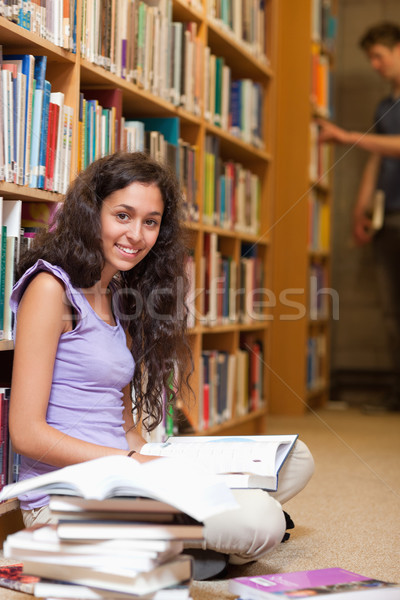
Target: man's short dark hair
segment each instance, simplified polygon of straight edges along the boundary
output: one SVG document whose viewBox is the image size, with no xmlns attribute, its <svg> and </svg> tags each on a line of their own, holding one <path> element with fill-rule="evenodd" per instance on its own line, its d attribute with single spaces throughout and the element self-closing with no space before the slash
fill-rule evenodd
<svg viewBox="0 0 400 600">
<path fill-rule="evenodd" d="M 368 29 L 361 38 L 359 43 L 361 48 L 366 51 L 370 50 L 370 48 L 376 44 L 381 44 L 391 49 L 400 42 L 400 27 L 394 23 L 388 22 L 383 22 Z"/>
</svg>

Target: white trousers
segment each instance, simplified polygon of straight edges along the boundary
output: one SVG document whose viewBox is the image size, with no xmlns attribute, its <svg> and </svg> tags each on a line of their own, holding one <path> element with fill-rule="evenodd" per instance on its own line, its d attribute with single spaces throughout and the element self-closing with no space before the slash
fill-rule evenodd
<svg viewBox="0 0 400 600">
<path fill-rule="evenodd" d="M 312 456 L 307 447 L 302 441 L 297 440 L 279 475 L 279 483 L 277 492 L 270 493 L 257 489 L 236 489 L 232 491 L 239 505 L 237 509 L 210 518 L 205 521 L 205 541 L 202 548 L 215 550 L 230 555 L 230 562 L 234 564 L 241 564 L 258 559 L 278 545 L 284 536 L 286 523 L 281 505 L 293 497 L 304 488 L 314 472 L 314 462 Z M 35 524 L 56 522 L 48 507 L 48 505 L 40 508 L 22 512 L 24 523 L 27 528 Z"/>
<path fill-rule="evenodd" d="M 298 439 L 279 473 L 278 491 L 270 493 L 257 489 L 240 489 L 232 490 L 240 508 L 210 518 L 205 521 L 205 547 L 230 555 L 230 562 L 234 564 L 241 564 L 258 559 L 278 545 L 284 536 L 286 522 L 281 505 L 292 498 L 304 488 L 314 472 L 314 462 L 311 454 L 306 445 Z"/>
</svg>

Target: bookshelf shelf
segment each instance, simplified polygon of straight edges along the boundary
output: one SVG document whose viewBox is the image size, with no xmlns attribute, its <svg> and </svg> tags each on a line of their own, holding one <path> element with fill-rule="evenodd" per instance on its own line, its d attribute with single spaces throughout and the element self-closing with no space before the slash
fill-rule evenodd
<svg viewBox="0 0 400 600">
<path fill-rule="evenodd" d="M 265 233 L 254 235 L 247 233 L 229 229 L 227 229 L 202 223 L 202 224 L 194 223 L 186 225 L 191 228 L 201 228 L 204 232 L 211 233 L 215 233 L 221 238 L 225 237 L 235 239 L 239 241 L 244 242 L 253 243 L 260 247 L 267 247 L 269 244 L 269 239 L 267 238 Z"/>
<path fill-rule="evenodd" d="M 59 202 L 63 201 L 63 195 L 35 188 L 30 188 L 26 186 L 22 186 L 15 184 L 4 182 L 0 182 L 0 195 L 9 199 L 15 198 L 22 199 L 25 201 L 34 201 Z"/>
<path fill-rule="evenodd" d="M 91 87 L 118 88 L 123 91 L 124 109 L 128 111 L 126 116 L 130 117 L 133 111 L 136 116 L 164 116 L 170 112 L 169 116 L 173 116 L 177 113 L 173 104 L 153 95 L 146 90 L 140 88 L 132 83 L 120 78 L 102 67 L 94 64 L 81 57 L 80 72 L 80 86 L 86 88 Z"/>
<path fill-rule="evenodd" d="M 250 77 L 256 79 L 265 78 L 269 78 L 273 76 L 273 72 L 268 63 L 267 57 L 265 63 L 258 59 L 247 49 L 245 44 L 238 41 L 234 34 L 222 23 L 215 19 L 207 18 L 208 36 L 208 40 L 213 52 L 227 56 L 227 61 L 235 70 L 235 75 L 243 77 Z"/>
<path fill-rule="evenodd" d="M 225 422 L 217 426 L 206 429 L 202 434 L 207 435 L 220 435 L 229 434 L 234 435 L 235 433 L 240 434 L 246 434 L 246 430 L 253 431 L 254 427 L 258 428 L 265 418 L 265 408 L 263 408 L 258 410 Z M 262 426 L 259 432 L 263 431 Z"/>
<path fill-rule="evenodd" d="M 326 19 L 334 18 L 335 0 L 303 0 L 294 4 L 279 3 L 278 57 L 277 72 L 279 76 L 277 96 L 277 105 L 282 118 L 278 115 L 276 136 L 278 141 L 274 158 L 276 168 L 275 191 L 276 197 L 271 246 L 275 257 L 274 267 L 276 273 L 274 291 L 277 297 L 289 290 L 297 290 L 297 295 L 289 296 L 297 305 L 290 314 L 287 302 L 277 306 L 272 329 L 271 362 L 273 375 L 271 379 L 270 413 L 300 415 L 310 407 L 322 406 L 327 401 L 329 390 L 329 342 L 330 320 L 328 302 L 321 307 L 320 303 L 325 294 L 318 291 L 330 287 L 330 219 L 331 185 L 329 175 L 332 158 L 319 152 L 315 117 L 329 114 L 328 105 L 323 104 L 329 97 L 326 88 L 316 88 L 316 67 L 326 69 L 324 81 L 327 85 L 329 81 L 327 70 L 333 65 L 332 52 L 320 59 L 322 30 L 327 24 Z M 282 340 L 292 339 L 293 343 L 282 348 Z M 281 256 L 285 256 L 285 269 L 281 268 Z"/>
<path fill-rule="evenodd" d="M 190 21 L 195 21 L 200 24 L 204 21 L 204 16 L 203 12 L 198 8 L 192 6 L 183 0 L 174 0 L 173 9 L 173 19 L 181 22 Z"/>
<path fill-rule="evenodd" d="M 68 63 L 75 64 L 77 59 L 75 54 L 61 48 L 43 38 L 36 34 L 29 31 L 1 16 L 0 17 L 0 37 L 2 45 L 6 47 L 9 52 L 18 53 L 36 53 L 46 54 L 50 60 L 63 63 Z"/>
<path fill-rule="evenodd" d="M 19 507 L 19 503 L 18 499 L 14 499 L 8 500 L 0 504 L 0 515 L 3 515 L 11 512 L 18 509 Z"/>
<path fill-rule="evenodd" d="M 324 182 L 320 180 L 313 180 L 310 185 L 311 187 L 316 189 L 319 193 L 326 195 L 330 194 L 330 186 Z"/>
<path fill-rule="evenodd" d="M 247 161 L 252 160 L 257 160 L 261 162 L 267 163 L 272 160 L 272 156 L 264 150 L 255 147 L 241 140 L 240 138 L 233 135 L 217 126 L 206 122 L 205 127 L 208 133 L 220 138 L 221 144 L 221 152 L 229 154 L 234 159 Z"/>
<path fill-rule="evenodd" d="M 318 263 L 322 263 L 327 261 L 330 257 L 330 252 L 327 250 L 309 250 L 309 257 L 310 261 Z"/>
<path fill-rule="evenodd" d="M 14 344 L 12 340 L 0 340 L 0 352 L 3 351 L 8 351 L 13 350 L 14 346 Z"/>
<path fill-rule="evenodd" d="M 204 335 L 225 333 L 236 332 L 252 332 L 252 331 L 256 332 L 261 330 L 265 331 L 268 326 L 268 322 L 259 321 L 251 323 L 235 323 L 223 325 L 209 325 L 211 326 L 199 325 L 196 329 L 196 331 Z"/>
</svg>

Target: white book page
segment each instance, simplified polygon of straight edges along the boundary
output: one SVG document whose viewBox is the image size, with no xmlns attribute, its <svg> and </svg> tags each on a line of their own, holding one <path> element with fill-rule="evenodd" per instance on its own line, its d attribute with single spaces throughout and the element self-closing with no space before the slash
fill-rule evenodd
<svg viewBox="0 0 400 600">
<path fill-rule="evenodd" d="M 232 437 L 210 436 L 197 437 L 173 437 L 163 443 L 147 443 L 141 450 L 141 454 L 152 455 L 182 457 L 192 460 L 214 473 L 250 473 L 263 476 L 273 475 L 277 472 L 287 453 L 288 449 L 293 443 L 297 436 L 236 436 Z"/>
<path fill-rule="evenodd" d="M 231 492 L 227 486 L 208 473 L 184 459 L 156 460 L 142 464 L 126 456 L 109 456 L 74 465 L 6 486 L 0 493 L 0 501 L 17 496 L 31 490 L 40 488 L 51 494 L 71 494 L 93 499 L 102 499 L 114 496 L 144 496 L 157 499 L 172 505 L 200 521 L 214 514 L 237 508 L 237 504 Z"/>
</svg>

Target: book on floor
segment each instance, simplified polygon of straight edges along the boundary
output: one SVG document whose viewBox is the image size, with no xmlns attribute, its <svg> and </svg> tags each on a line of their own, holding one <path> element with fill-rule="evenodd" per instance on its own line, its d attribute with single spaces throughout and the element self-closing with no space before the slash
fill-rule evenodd
<svg viewBox="0 0 400 600">
<path fill-rule="evenodd" d="M 188 436 L 170 437 L 164 442 L 148 442 L 141 448 L 141 454 L 171 457 L 182 457 L 189 458 L 209 471 L 217 475 L 231 488 L 260 488 L 272 491 L 277 491 L 279 471 L 287 458 L 298 436 L 297 434 L 287 435 L 224 436 Z"/>
<path fill-rule="evenodd" d="M 203 527 L 200 522 L 187 523 L 181 522 L 172 523 L 113 521 L 115 522 L 82 520 L 78 521 L 69 520 L 61 521 L 57 524 L 57 533 L 60 540 L 100 540 L 115 539 L 172 540 L 199 541 L 203 540 L 204 534 Z"/>
<path fill-rule="evenodd" d="M 192 557 L 183 554 L 157 566 L 149 571 L 142 571 L 138 572 L 127 568 L 119 567 L 115 564 L 94 568 L 82 566 L 67 565 L 31 560 L 23 560 L 24 572 L 28 574 L 107 590 L 115 592 L 136 595 L 140 595 L 152 593 L 160 589 L 189 581 L 192 576 Z"/>
<path fill-rule="evenodd" d="M 49 530 L 54 536 L 43 535 L 49 531 L 38 532 L 35 528 L 29 528 L 8 536 L 4 544 L 4 554 L 7 558 L 11 558 L 23 561 L 32 560 L 48 563 L 75 566 L 84 566 L 92 568 L 110 568 L 112 564 L 119 568 L 129 569 L 133 572 L 148 571 L 160 564 L 174 558 L 182 553 L 183 547 L 181 542 L 173 540 L 162 549 L 162 544 L 158 549 L 155 543 L 152 549 L 147 538 L 142 545 L 139 539 L 133 539 L 115 538 L 103 540 L 78 539 L 76 542 L 72 541 L 65 542 L 58 537 L 56 527 L 45 525 L 42 529 Z M 36 533 L 43 533 L 39 537 Z M 164 543 L 169 540 L 160 540 Z"/>
<path fill-rule="evenodd" d="M 263 575 L 248 577 L 242 577 L 231 579 L 228 584 L 229 592 L 238 596 L 244 600 L 279 600 L 299 598 L 311 598 L 339 600 L 398 600 L 400 596 L 400 585 L 378 580 L 339 568 L 332 568 Z"/>
<path fill-rule="evenodd" d="M 80 600 L 127 600 L 132 597 L 131 593 L 120 593 L 100 588 L 44 578 L 25 574 L 22 563 L 6 565 L 0 567 L 0 587 L 6 588 L 30 594 L 36 597 L 45 598 L 64 598 Z M 184 584 L 180 584 L 157 590 L 148 594 L 138 596 L 138 600 L 190 600 L 190 590 L 188 585 Z"/>
<path fill-rule="evenodd" d="M 58 496 L 54 495 L 50 497 L 49 507 L 52 513 L 65 519 L 65 515 L 72 515 L 76 518 L 80 517 L 85 518 L 88 513 L 97 514 L 101 512 L 108 516 L 106 518 L 113 518 L 122 515 L 122 521 L 125 515 L 146 514 L 150 516 L 162 513 L 164 515 L 172 515 L 181 512 L 177 507 L 151 498 L 141 497 L 128 497 L 110 498 L 102 500 L 96 500 L 73 496 Z"/>
<path fill-rule="evenodd" d="M 33 490 L 40 490 L 50 495 L 69 495 L 98 500 L 116 497 L 127 497 L 146 496 L 174 506 L 198 521 L 202 521 L 208 517 L 237 508 L 237 504 L 229 488 L 215 477 L 187 460 L 174 458 L 139 463 L 131 458 L 121 455 L 104 457 L 69 466 L 6 486 L 0 491 L 0 502 Z"/>
<path fill-rule="evenodd" d="M 4 565 L 0 567 L 0 586 L 6 588 L 26 593 L 33 594 L 35 585 L 39 580 L 39 578 L 34 576 L 25 574 L 23 571 L 23 563 L 18 563 L 16 564 Z"/>
<path fill-rule="evenodd" d="M 132 561 L 138 558 L 162 562 L 180 554 L 183 550 L 183 542 L 178 540 L 122 539 L 117 538 L 102 540 L 80 540 L 75 543 L 71 541 L 64 541 L 59 538 L 56 524 L 35 526 L 21 530 L 7 537 L 4 545 L 8 555 L 22 559 L 27 558 L 45 558 L 49 555 L 53 558 L 58 557 L 62 559 L 73 556 L 83 560 L 89 556 L 91 560 L 107 558 L 114 558 Z"/>
</svg>

